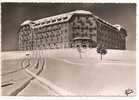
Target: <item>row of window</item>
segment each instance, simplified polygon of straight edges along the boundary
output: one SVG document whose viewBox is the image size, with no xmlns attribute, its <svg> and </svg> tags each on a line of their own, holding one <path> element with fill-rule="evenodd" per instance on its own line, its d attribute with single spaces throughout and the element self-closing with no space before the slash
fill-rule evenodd
<svg viewBox="0 0 139 100">
<path fill-rule="evenodd" d="M 47 37 L 44 37 L 40 38 L 40 37 L 34 40 L 35 41 L 39 42 L 37 43 L 42 43 L 42 41 L 45 41 L 43 40 L 50 42 L 55 41 L 56 43 L 56 41 L 60 42 L 64 40 L 68 40 L 68 38 L 66 34 L 64 37 L 62 35 L 57 37 L 52 35 L 51 35 Z M 26 43 L 30 40 L 24 40 L 26 39 L 20 41 L 24 42 L 22 43 Z"/>
<path fill-rule="evenodd" d="M 81 37 L 79 36 L 84 37 L 88 37 L 92 38 L 92 36 L 96 36 L 96 34 L 88 34 L 87 32 L 85 33 L 81 33 L 75 32 L 77 33 L 73 33 L 74 38 L 75 37 L 79 37 L 77 36 Z"/>
<path fill-rule="evenodd" d="M 74 21 L 73 26 L 77 25 L 77 24 L 82 26 L 86 26 L 86 25 L 91 27 L 94 26 L 95 26 L 95 22 L 94 21 L 90 22 L 92 21 L 85 21 L 87 22 L 81 21 L 76 21 L 78 22 Z M 75 24 L 74 25 L 74 23 L 75 23 Z"/>
<path fill-rule="evenodd" d="M 107 37 L 108 36 L 110 38 L 116 37 L 117 38 L 121 38 L 121 36 L 119 32 L 115 31 L 112 30 L 107 28 L 106 30 L 99 29 L 98 31 L 98 35 L 103 35 Z"/>
<path fill-rule="evenodd" d="M 32 40 L 32 37 L 30 36 L 22 36 L 24 37 L 19 37 L 20 40 L 27 41 Z"/>
<path fill-rule="evenodd" d="M 39 32 L 33 33 L 33 34 L 33 38 L 38 38 L 49 37 L 47 38 L 51 37 L 58 36 L 62 35 L 67 34 L 67 29 L 63 30 L 60 30 L 56 32 Z M 23 32 L 25 33 L 20 33 L 20 36 L 24 39 L 25 38 L 29 38 L 27 39 L 31 38 L 31 36 L 32 34 L 28 33 L 25 31 Z"/>
<path fill-rule="evenodd" d="M 55 32 L 41 32 L 34 34 L 33 35 L 34 38 L 43 38 L 43 37 L 47 38 L 52 37 L 56 37 L 60 36 L 67 35 L 67 29 L 66 29 L 64 30 L 63 30 Z"/>
<path fill-rule="evenodd" d="M 24 30 L 20 31 L 21 36 L 23 34 L 28 35 L 32 32 L 31 31 L 29 28 L 28 30 Z"/>
<path fill-rule="evenodd" d="M 45 25 L 56 23 L 67 20 L 69 18 L 67 16 L 63 16 L 65 17 L 55 18 L 45 21 L 35 24 L 34 26 Z"/>
<path fill-rule="evenodd" d="M 64 47 L 64 48 L 69 46 L 68 42 L 56 42 L 54 43 L 44 43 L 33 45 L 32 46 L 26 45 L 20 46 L 20 49 L 25 50 L 32 50 L 34 48 L 42 49 L 45 48 L 58 48 L 56 49 L 60 48 Z"/>
<path fill-rule="evenodd" d="M 94 21 L 94 18 L 91 16 L 76 16 L 75 19 L 75 21 L 90 21 L 88 22 L 93 21 Z"/>
<path fill-rule="evenodd" d="M 107 25 L 103 23 L 98 22 L 100 23 L 98 24 L 97 22 L 97 26 L 98 30 L 103 31 L 105 31 L 109 33 L 115 33 L 120 32 L 118 30 L 113 27 L 109 25 Z"/>
<path fill-rule="evenodd" d="M 106 45 L 107 46 L 111 46 L 109 47 L 115 46 L 120 47 L 124 45 L 124 42 L 123 41 L 113 40 L 104 39 L 98 38 L 98 42 L 100 42 Z"/>
<path fill-rule="evenodd" d="M 43 32 L 51 32 L 60 31 L 64 29 L 67 29 L 67 26 L 63 27 L 52 27 L 40 28 L 42 27 L 38 28 L 34 28 L 34 33 Z"/>
<path fill-rule="evenodd" d="M 101 40 L 112 41 L 110 42 L 115 41 L 113 42 L 118 42 L 123 41 L 119 38 L 115 38 L 117 37 L 110 38 L 102 36 L 98 36 L 98 39 Z"/>
<path fill-rule="evenodd" d="M 89 28 L 77 27 L 73 27 L 73 31 L 76 32 L 86 32 L 84 31 L 90 32 L 92 32 L 97 29 L 95 28 Z"/>
<path fill-rule="evenodd" d="M 115 34 L 120 35 L 116 33 L 119 33 L 116 31 L 114 31 L 108 28 L 102 29 L 104 28 L 97 28 L 100 33 L 105 33 L 113 35 L 117 35 Z"/>
<path fill-rule="evenodd" d="M 93 27 L 91 26 L 95 27 L 96 26 L 96 22 L 94 21 L 85 21 L 79 20 L 81 21 L 73 21 L 72 25 L 74 26 L 78 25 L 83 26 L 88 26 Z"/>
<path fill-rule="evenodd" d="M 99 38 L 103 38 L 108 40 L 121 41 L 122 39 L 119 34 L 115 33 L 115 34 L 110 33 L 112 34 L 102 33 L 98 33 L 97 35 Z"/>
<path fill-rule="evenodd" d="M 55 48 L 56 49 L 64 47 L 64 48 L 67 47 L 68 47 L 68 43 L 60 43 L 56 42 L 58 43 L 51 43 L 39 45 L 37 45 L 38 48 L 42 48 L 40 47 L 45 48 L 49 48 L 47 49 L 51 48 L 51 49 Z"/>
<path fill-rule="evenodd" d="M 30 26 L 29 25 L 25 25 L 20 28 L 20 32 L 30 30 Z"/>
<path fill-rule="evenodd" d="M 38 28 L 34 28 L 34 31 L 37 32 L 47 31 L 50 32 L 48 31 L 53 31 L 60 30 L 62 28 L 60 27 L 53 28 L 51 27 L 52 28 L 44 27 L 40 27 Z"/>
</svg>

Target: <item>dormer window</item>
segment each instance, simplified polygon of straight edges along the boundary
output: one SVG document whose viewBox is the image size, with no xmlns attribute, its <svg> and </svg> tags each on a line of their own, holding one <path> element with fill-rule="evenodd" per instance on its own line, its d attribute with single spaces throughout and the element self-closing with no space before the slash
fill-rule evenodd
<svg viewBox="0 0 139 100">
<path fill-rule="evenodd" d="M 65 20 L 69 17 L 63 17 L 63 20 Z"/>
<path fill-rule="evenodd" d="M 45 22 L 48 24 L 51 22 L 49 21 Z"/>
<path fill-rule="evenodd" d="M 35 24 L 35 26 L 38 26 L 40 24 Z"/>
<path fill-rule="evenodd" d="M 61 21 L 61 18 L 56 19 L 59 21 Z"/>
<path fill-rule="evenodd" d="M 41 25 L 45 24 L 45 22 L 42 22 Z"/>
<path fill-rule="evenodd" d="M 39 27 L 39 30 L 43 29 L 41 28 L 43 27 Z"/>
<path fill-rule="evenodd" d="M 56 22 L 55 18 L 53 21 L 52 19 L 52 22 Z"/>
</svg>

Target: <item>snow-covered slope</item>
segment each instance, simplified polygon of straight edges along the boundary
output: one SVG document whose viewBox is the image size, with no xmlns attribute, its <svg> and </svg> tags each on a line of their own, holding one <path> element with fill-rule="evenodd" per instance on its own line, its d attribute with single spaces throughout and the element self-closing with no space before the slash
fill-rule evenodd
<svg viewBox="0 0 139 100">
<path fill-rule="evenodd" d="M 29 53 L 31 57 L 45 57 L 46 59 L 46 66 L 44 70 L 41 75 L 41 77 L 43 77 L 49 80 L 58 86 L 78 95 L 98 95 L 113 96 L 111 95 L 118 96 L 125 96 L 124 92 L 126 91 L 124 90 L 130 88 L 134 90 L 136 89 L 136 51 L 124 50 L 112 50 L 108 49 L 108 53 L 107 54 L 103 56 L 103 60 L 101 62 L 100 58 L 100 54 L 96 53 L 96 49 L 83 49 L 82 52 L 82 58 L 81 60 L 78 52 L 77 49 L 58 49 L 56 50 L 48 50 L 34 51 L 30 52 L 30 51 L 26 52 L 20 51 L 16 52 L 6 52 L 2 53 L 2 59 L 14 59 L 26 57 L 24 54 Z M 134 94 L 135 96 L 135 91 Z"/>
<path fill-rule="evenodd" d="M 79 53 L 78 53 L 77 49 L 55 49 L 57 50 L 52 49 L 50 50 L 41 50 L 25 51 L 18 51 L 6 52 L 2 52 L 2 57 L 0 58 L 5 59 L 16 59 L 26 57 L 27 52 L 28 53 L 33 57 L 41 56 L 43 57 L 47 56 L 46 57 L 50 56 L 59 57 L 65 57 L 69 58 L 67 57 L 77 58 L 79 57 Z M 130 63 L 135 63 L 136 59 L 136 51 L 124 50 L 115 50 L 107 49 L 108 52 L 105 56 L 104 54 L 104 59 L 112 60 L 119 61 L 117 60 L 124 61 L 130 61 Z M 100 59 L 100 53 L 99 55 L 96 51 L 96 49 L 82 49 L 82 54 L 83 58 L 93 58 Z"/>
</svg>

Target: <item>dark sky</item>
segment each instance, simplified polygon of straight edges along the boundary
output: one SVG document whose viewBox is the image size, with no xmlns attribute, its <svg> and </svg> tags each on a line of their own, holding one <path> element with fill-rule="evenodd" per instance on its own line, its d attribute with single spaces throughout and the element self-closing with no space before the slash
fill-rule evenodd
<svg viewBox="0 0 139 100">
<path fill-rule="evenodd" d="M 66 3 L 2 3 L 2 8 L 1 6 L 2 12 L 2 51 L 15 50 L 17 49 L 18 42 L 17 41 L 17 35 L 18 37 L 17 31 L 20 26 L 21 23 L 26 20 L 36 20 L 42 18 L 59 14 L 76 10 L 86 10 L 90 11 L 101 18 L 113 24 L 119 24 L 123 26 L 127 29 L 128 34 L 127 43 L 127 49 L 131 50 L 135 50 L 136 48 L 136 4 L 132 3 L 123 4 L 109 3 Z"/>
</svg>

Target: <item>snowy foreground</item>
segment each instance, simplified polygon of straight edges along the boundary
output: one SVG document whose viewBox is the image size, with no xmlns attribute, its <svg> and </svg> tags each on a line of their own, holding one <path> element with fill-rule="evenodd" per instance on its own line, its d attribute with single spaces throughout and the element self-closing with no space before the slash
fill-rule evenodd
<svg viewBox="0 0 139 100">
<path fill-rule="evenodd" d="M 26 54 L 30 54 L 30 58 L 33 57 L 38 58 L 40 57 L 45 58 L 45 67 L 42 73 L 39 75 L 40 77 L 48 80 L 55 85 L 65 90 L 66 90 L 75 95 L 88 96 L 126 96 L 125 94 L 125 90 L 129 88 L 135 91 L 131 94 L 129 95 L 132 96 L 136 94 L 135 92 L 136 86 L 136 52 L 134 51 L 122 50 L 109 50 L 108 48 L 108 52 L 107 54 L 103 56 L 103 60 L 101 62 L 100 58 L 100 54 L 96 53 L 96 49 L 86 49 L 82 50 L 82 56 L 81 60 L 79 54 L 76 49 L 63 49 L 59 50 L 49 50 L 26 52 L 21 51 L 13 52 L 2 52 L 2 61 L 6 60 L 15 59 L 28 58 L 24 55 Z M 47 95 L 45 94 L 44 94 L 44 90 L 42 91 L 41 92 L 41 88 L 37 88 L 36 84 L 38 84 L 35 79 L 32 85 L 27 86 L 20 94 L 20 95 Z M 6 66 L 2 66 L 3 70 L 8 70 L 8 68 L 3 68 Z M 38 89 L 38 93 L 36 92 L 30 92 L 35 90 Z"/>
</svg>

